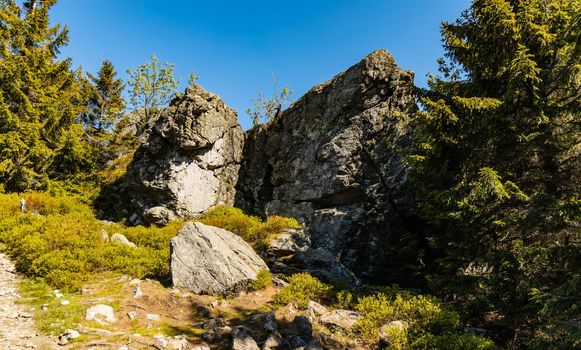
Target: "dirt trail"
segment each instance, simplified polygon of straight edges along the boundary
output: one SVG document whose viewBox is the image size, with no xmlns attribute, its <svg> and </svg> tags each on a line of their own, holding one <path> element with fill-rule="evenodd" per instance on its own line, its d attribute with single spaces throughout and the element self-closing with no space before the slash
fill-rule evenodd
<svg viewBox="0 0 581 350">
<path fill-rule="evenodd" d="M 14 265 L 5 254 L 0 253 L 0 349 L 5 350 L 15 350 L 34 349 L 41 350 L 57 348 L 55 340 L 38 334 L 34 327 L 33 314 L 22 305 L 15 303 L 20 297 L 18 294 L 18 282 L 22 279 L 16 274 Z"/>
</svg>

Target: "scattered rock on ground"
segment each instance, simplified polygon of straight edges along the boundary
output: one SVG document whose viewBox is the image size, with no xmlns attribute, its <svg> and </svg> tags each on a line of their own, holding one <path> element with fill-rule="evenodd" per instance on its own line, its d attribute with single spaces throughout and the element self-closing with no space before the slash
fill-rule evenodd
<svg viewBox="0 0 581 350">
<path fill-rule="evenodd" d="M 279 235 L 270 241 L 267 250 L 269 254 L 279 258 L 282 257 L 293 255 L 299 252 L 306 251 L 310 245 L 310 239 L 305 233 L 303 229 L 290 229 Z"/>
<path fill-rule="evenodd" d="M 5 254 L 0 253 L 0 349 L 15 350 L 42 349 L 52 350 L 57 348 L 56 339 L 39 335 L 35 328 L 34 319 L 33 315 L 25 311 L 25 305 L 19 304 L 18 285 L 22 279 L 19 275 L 15 273 L 15 267 Z"/>
<path fill-rule="evenodd" d="M 312 316 L 310 317 L 320 316 L 328 312 L 328 309 L 324 306 L 316 302 L 311 300 L 308 304 L 307 307 L 307 312 Z"/>
<path fill-rule="evenodd" d="M 289 344 L 287 340 L 282 337 L 280 333 L 273 331 L 268 337 L 263 345 L 262 350 L 275 350 L 284 348 L 288 348 Z"/>
<path fill-rule="evenodd" d="M 252 332 L 248 328 L 241 326 L 234 328 L 232 335 L 232 350 L 260 350 L 256 342 L 252 336 Z"/>
<path fill-rule="evenodd" d="M 148 313 L 147 315 L 146 313 L 146 319 L 149 321 L 160 321 L 160 316 L 156 314 L 152 314 Z"/>
<path fill-rule="evenodd" d="M 114 313 L 114 309 L 111 306 L 102 304 L 98 304 L 91 307 L 86 310 L 86 314 L 85 319 L 87 321 L 95 321 L 101 324 L 105 325 L 115 323 L 117 320 Z"/>
<path fill-rule="evenodd" d="M 136 248 L 137 246 L 132 242 L 127 239 L 124 235 L 119 233 L 116 233 L 112 235 L 110 239 L 111 242 L 115 242 L 128 246 L 132 248 Z"/>
<path fill-rule="evenodd" d="M 319 322 L 328 327 L 333 328 L 338 328 L 348 330 L 352 328 L 361 316 L 359 312 L 348 310 L 333 310 L 328 312 L 320 317 Z"/>
<path fill-rule="evenodd" d="M 293 318 L 292 325 L 293 327 L 296 331 L 298 336 L 305 340 L 311 340 L 312 338 L 313 331 L 313 327 L 311 322 L 307 317 L 302 315 L 299 315 Z"/>
</svg>

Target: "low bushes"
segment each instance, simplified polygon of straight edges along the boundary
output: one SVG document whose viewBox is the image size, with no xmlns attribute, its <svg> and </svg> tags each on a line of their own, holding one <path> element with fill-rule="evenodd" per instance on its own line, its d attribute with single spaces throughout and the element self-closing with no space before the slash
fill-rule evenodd
<svg viewBox="0 0 581 350">
<path fill-rule="evenodd" d="M 317 279 L 306 273 L 292 275 L 289 279 L 289 284 L 283 287 L 274 297 L 274 303 L 279 306 L 288 304 L 292 302 L 296 303 L 301 308 L 306 308 L 310 300 L 320 302 L 331 297 L 332 293 L 332 286 L 322 283 Z"/>
<path fill-rule="evenodd" d="M 332 286 L 323 283 L 306 273 L 293 275 L 289 279 L 289 284 L 282 288 L 274 298 L 274 304 L 278 306 L 294 303 L 301 308 L 306 308 L 310 300 L 325 303 L 334 300 L 336 308 L 356 310 L 361 314 L 353 329 L 347 331 L 347 335 L 357 338 L 372 349 L 381 341 L 385 349 L 396 350 L 427 350 L 434 349 L 469 350 L 490 350 L 495 348 L 493 342 L 487 339 L 464 333 L 461 324 L 459 315 L 431 296 L 413 294 L 407 291 L 402 291 L 395 288 L 385 288 L 385 292 L 381 292 L 370 295 L 358 295 L 345 290 L 335 291 Z"/>
<path fill-rule="evenodd" d="M 287 229 L 294 228 L 301 228 L 300 224 L 294 219 L 277 216 L 273 216 L 264 221 L 257 217 L 245 214 L 241 209 L 231 207 L 221 206 L 213 209 L 204 214 L 200 221 L 205 224 L 222 228 L 232 232 L 240 236 L 247 242 L 251 244 L 255 250 L 259 251 L 264 249 L 270 240 Z"/>
<path fill-rule="evenodd" d="M 30 277 L 38 277 L 55 287 L 73 291 L 79 289 L 92 274 L 110 271 L 130 275 L 136 278 L 149 277 L 159 279 L 169 278 L 169 263 L 170 255 L 169 240 L 174 237 L 183 225 L 181 220 L 162 228 L 152 227 L 126 227 L 122 225 L 107 223 L 97 220 L 89 206 L 74 198 L 63 196 L 53 196 L 43 193 L 30 193 L 25 195 L 27 206 L 27 213 L 20 213 L 20 196 L 13 194 L 0 194 L 0 242 L 5 244 L 19 271 Z M 257 217 L 246 215 L 239 209 L 227 207 L 218 207 L 208 212 L 201 220 L 206 224 L 223 228 L 238 234 L 256 249 L 260 249 L 273 237 L 287 229 L 300 227 L 296 220 L 273 216 L 264 222 Z M 105 231 L 109 236 L 120 232 L 138 247 L 136 248 L 110 242 L 102 237 Z M 261 273 L 253 288 L 261 289 L 270 284 L 270 274 Z"/>
<path fill-rule="evenodd" d="M 249 287 L 248 289 L 251 291 L 255 291 L 262 290 L 266 288 L 271 285 L 272 281 L 272 277 L 268 269 L 261 269 L 257 275 L 257 277 L 256 281 L 252 282 Z"/>
<path fill-rule="evenodd" d="M 74 199 L 66 197 L 52 197 L 45 194 L 33 193 L 26 195 L 27 203 L 27 214 L 22 214 L 19 210 L 20 197 L 16 195 L 0 194 L 0 242 L 5 244 L 19 271 L 28 276 L 42 278 L 49 284 L 55 287 L 73 291 L 79 289 L 93 274 L 111 271 L 127 274 L 138 278 L 149 277 L 161 279 L 169 276 L 169 239 L 176 235 L 183 223 L 177 222 L 163 228 L 127 227 L 115 224 L 108 224 L 95 219 L 90 208 Z M 103 238 L 104 231 L 109 234 L 120 233 L 139 246 L 134 248 L 116 243 L 111 243 Z"/>
</svg>

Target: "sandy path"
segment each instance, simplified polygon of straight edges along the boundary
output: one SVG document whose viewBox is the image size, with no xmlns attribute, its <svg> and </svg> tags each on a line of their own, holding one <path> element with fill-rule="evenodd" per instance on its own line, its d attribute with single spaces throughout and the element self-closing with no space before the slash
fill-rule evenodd
<svg viewBox="0 0 581 350">
<path fill-rule="evenodd" d="M 19 298 L 17 286 L 21 278 L 15 272 L 14 264 L 2 253 L 0 253 L 0 349 L 5 350 L 12 350 L 35 349 L 41 350 L 48 349 L 56 349 L 57 347 L 55 340 L 38 334 L 34 328 L 34 321 L 31 313 L 25 310 L 25 306 L 15 303 Z"/>
</svg>

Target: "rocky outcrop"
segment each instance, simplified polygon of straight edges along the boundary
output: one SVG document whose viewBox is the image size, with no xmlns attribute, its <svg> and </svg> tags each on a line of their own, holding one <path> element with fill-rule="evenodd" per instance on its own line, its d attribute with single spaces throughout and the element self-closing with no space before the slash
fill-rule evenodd
<svg viewBox="0 0 581 350">
<path fill-rule="evenodd" d="M 254 251 L 251 246 L 238 236 L 228 231 L 196 222 L 188 222 L 171 241 L 171 270 L 172 280 L 175 287 L 185 288 L 197 294 L 212 294 L 223 295 L 235 293 L 245 290 L 250 283 L 256 280 L 258 271 L 267 268 L 266 264 Z"/>
<path fill-rule="evenodd" d="M 131 212 L 128 216 L 133 224 L 145 223 L 163 225 L 176 218 L 192 218 L 220 203 L 231 205 L 234 203 L 234 195 L 242 153 L 244 139 L 243 132 L 238 123 L 236 111 L 226 106 L 218 96 L 206 91 L 198 85 L 189 87 L 184 94 L 176 97 L 168 107 L 161 111 L 159 117 L 151 121 L 147 132 L 148 138 L 137 150 L 119 190 L 130 202 Z"/>
<path fill-rule="evenodd" d="M 311 243 L 310 249 L 297 255 L 307 270 L 327 274 L 326 279 L 337 277 L 343 279 L 350 275 L 344 270 L 353 271 L 360 277 L 367 278 L 380 276 L 386 263 L 384 247 L 392 240 L 399 240 L 406 224 L 402 209 L 405 205 L 406 172 L 401 157 L 395 150 L 397 146 L 405 145 L 409 140 L 405 125 L 408 116 L 416 110 L 412 72 L 398 68 L 395 61 L 387 51 L 379 50 L 369 55 L 359 63 L 328 81 L 313 88 L 269 125 L 253 129 L 246 136 L 243 159 L 237 190 L 237 206 L 256 212 L 295 217 L 306 224 Z"/>
</svg>

